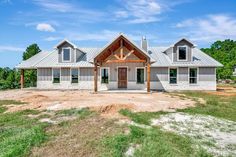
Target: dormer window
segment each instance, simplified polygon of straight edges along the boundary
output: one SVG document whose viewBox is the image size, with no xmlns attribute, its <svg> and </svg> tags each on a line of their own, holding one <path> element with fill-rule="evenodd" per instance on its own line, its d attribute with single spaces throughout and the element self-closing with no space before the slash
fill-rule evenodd
<svg viewBox="0 0 236 157">
<path fill-rule="evenodd" d="M 177 49 L 177 53 L 178 61 L 187 61 L 187 46 L 178 46 Z"/>
<path fill-rule="evenodd" d="M 70 62 L 71 60 L 71 48 L 63 48 L 62 51 L 62 61 L 65 62 Z"/>
</svg>

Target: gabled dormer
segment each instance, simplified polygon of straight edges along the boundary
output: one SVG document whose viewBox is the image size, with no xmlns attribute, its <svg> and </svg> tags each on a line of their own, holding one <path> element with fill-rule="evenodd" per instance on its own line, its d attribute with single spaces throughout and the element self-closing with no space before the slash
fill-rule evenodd
<svg viewBox="0 0 236 157">
<path fill-rule="evenodd" d="M 77 62 L 79 58 L 81 58 L 82 54 L 83 55 L 85 54 L 80 50 L 78 49 L 76 45 L 69 41 L 65 39 L 65 40 L 62 41 L 54 47 L 57 49 L 58 53 L 58 62 L 61 63 L 73 63 Z"/>
<path fill-rule="evenodd" d="M 173 62 L 191 62 L 192 60 L 192 49 L 196 46 L 193 43 L 188 40 L 184 38 L 180 40 L 166 50 L 165 52 L 171 60 Z"/>
<path fill-rule="evenodd" d="M 196 46 L 193 43 L 188 40 L 184 38 L 180 40 L 173 45 L 173 62 L 191 62 L 192 60 L 192 49 Z"/>
</svg>

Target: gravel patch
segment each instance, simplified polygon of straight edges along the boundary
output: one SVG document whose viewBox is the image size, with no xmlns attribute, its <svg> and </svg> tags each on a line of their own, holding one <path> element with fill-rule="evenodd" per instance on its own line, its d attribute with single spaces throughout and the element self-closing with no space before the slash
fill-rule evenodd
<svg viewBox="0 0 236 157">
<path fill-rule="evenodd" d="M 217 118 L 210 116 L 196 115 L 192 115 L 184 113 L 170 113 L 172 114 L 163 115 L 158 119 L 152 119 L 152 126 L 161 126 L 163 130 L 171 131 L 181 135 L 186 135 L 190 137 L 196 141 L 196 146 L 200 145 L 208 151 L 216 156 L 236 156 L 236 123 L 232 121 Z"/>
</svg>

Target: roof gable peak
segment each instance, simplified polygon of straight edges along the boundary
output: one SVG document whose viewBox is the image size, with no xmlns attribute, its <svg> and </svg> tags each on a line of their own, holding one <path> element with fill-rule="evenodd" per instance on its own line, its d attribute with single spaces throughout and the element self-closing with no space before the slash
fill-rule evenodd
<svg viewBox="0 0 236 157">
<path fill-rule="evenodd" d="M 170 46 L 173 47 L 178 43 L 182 41 L 185 41 L 189 43 L 194 47 L 198 46 L 197 45 L 193 43 L 193 42 L 188 39 L 184 37 L 185 38 L 180 38 L 180 39 L 176 41 L 178 42 L 176 42 L 172 45 Z"/>
<path fill-rule="evenodd" d="M 71 45 L 75 48 L 78 48 L 75 44 L 71 42 L 67 39 L 65 37 L 65 39 L 58 43 L 54 48 L 56 48 L 56 49 L 60 46 L 65 43 L 65 42 L 70 44 Z"/>
</svg>

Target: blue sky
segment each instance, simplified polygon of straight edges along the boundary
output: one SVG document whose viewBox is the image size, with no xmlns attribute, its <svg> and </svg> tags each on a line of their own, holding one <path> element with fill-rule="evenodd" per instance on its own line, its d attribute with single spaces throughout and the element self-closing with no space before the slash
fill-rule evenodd
<svg viewBox="0 0 236 157">
<path fill-rule="evenodd" d="M 33 43 L 37 43 L 43 51 L 51 51 L 58 42 L 66 38 L 70 40 L 80 47 L 92 46 L 91 47 L 103 46 L 116 35 L 120 32 L 127 34 L 130 38 L 139 43 L 142 36 L 146 36 L 151 46 L 167 46 L 172 44 L 180 38 L 185 37 L 191 40 L 200 47 L 209 47 L 211 43 L 217 40 L 232 39 L 236 40 L 236 1 L 234 0 L 148 0 L 56 0 L 0 0 L 0 67 L 13 67 L 19 63 L 22 59 L 22 54 L 26 47 Z"/>
</svg>

